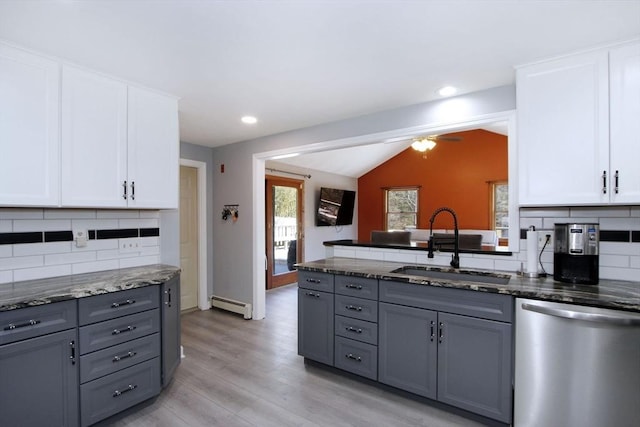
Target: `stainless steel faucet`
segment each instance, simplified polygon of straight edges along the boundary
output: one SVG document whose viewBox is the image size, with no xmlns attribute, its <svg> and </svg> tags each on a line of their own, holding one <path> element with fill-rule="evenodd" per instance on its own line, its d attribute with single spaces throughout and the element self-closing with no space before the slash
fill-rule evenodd
<svg viewBox="0 0 640 427">
<path fill-rule="evenodd" d="M 451 208 L 446 207 L 442 207 L 435 210 L 430 219 L 430 229 L 428 247 L 428 258 L 434 258 L 433 228 L 433 224 L 435 219 L 438 214 L 444 211 L 448 212 L 452 215 L 454 222 L 454 253 L 451 260 L 450 264 L 453 268 L 458 269 L 460 264 L 459 263 L 459 232 L 458 228 L 457 217 L 455 213 Z"/>
</svg>

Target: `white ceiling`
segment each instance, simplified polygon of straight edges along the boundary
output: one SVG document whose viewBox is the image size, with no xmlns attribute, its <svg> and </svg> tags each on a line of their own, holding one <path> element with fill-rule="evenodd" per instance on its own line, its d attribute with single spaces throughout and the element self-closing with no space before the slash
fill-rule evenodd
<svg viewBox="0 0 640 427">
<path fill-rule="evenodd" d="M 514 83 L 514 65 L 640 35 L 640 0 L 610 1 L 473 0 L 419 1 L 312 0 L 268 1 L 144 0 L 24 1 L 0 0 L 0 39 L 58 57 L 180 97 L 181 140 L 211 147 L 436 99 L 436 89 L 452 83 L 463 93 Z M 260 122 L 250 127 L 239 122 L 241 115 L 256 115 Z"/>
</svg>

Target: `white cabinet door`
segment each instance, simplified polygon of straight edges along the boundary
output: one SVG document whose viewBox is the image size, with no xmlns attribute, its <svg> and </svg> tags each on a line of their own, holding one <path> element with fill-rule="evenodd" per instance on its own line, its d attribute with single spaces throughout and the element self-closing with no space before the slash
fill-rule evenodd
<svg viewBox="0 0 640 427">
<path fill-rule="evenodd" d="M 597 204 L 609 201 L 609 194 L 604 193 L 603 188 L 606 181 L 603 177 L 608 168 L 608 56 L 606 51 L 597 51 L 518 68 L 517 73 L 517 96 L 519 200 L 521 205 L 546 205 Z"/>
<path fill-rule="evenodd" d="M 129 207 L 178 209 L 179 165 L 179 146 L 177 101 L 173 98 L 138 88 L 129 87 L 128 155 L 130 191 Z"/>
<path fill-rule="evenodd" d="M 611 203 L 640 204 L 640 42 L 612 49 L 609 56 L 610 64 L 610 163 Z"/>
<path fill-rule="evenodd" d="M 127 88 L 125 84 L 88 71 L 65 65 L 63 69 L 62 90 L 62 205 L 74 207 L 123 207 L 128 204 L 124 194 L 127 177 Z"/>
<path fill-rule="evenodd" d="M 0 43 L 0 206 L 59 206 L 59 67 L 56 62 Z"/>
</svg>

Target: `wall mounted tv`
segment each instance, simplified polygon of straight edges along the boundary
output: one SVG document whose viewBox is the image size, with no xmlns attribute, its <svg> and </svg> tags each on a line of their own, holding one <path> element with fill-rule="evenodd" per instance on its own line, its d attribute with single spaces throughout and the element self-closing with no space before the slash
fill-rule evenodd
<svg viewBox="0 0 640 427">
<path fill-rule="evenodd" d="M 321 187 L 316 219 L 316 226 L 323 226 L 351 225 L 353 221 L 353 214 L 355 199 L 355 191 Z"/>
</svg>

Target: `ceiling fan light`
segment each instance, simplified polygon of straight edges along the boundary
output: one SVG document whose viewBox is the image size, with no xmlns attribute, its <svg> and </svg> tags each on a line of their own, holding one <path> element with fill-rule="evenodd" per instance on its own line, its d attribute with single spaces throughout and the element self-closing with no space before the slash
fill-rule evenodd
<svg viewBox="0 0 640 427">
<path fill-rule="evenodd" d="M 430 139 L 426 138 L 417 138 L 419 139 L 415 139 L 411 146 L 414 150 L 421 152 L 425 152 L 425 151 L 433 149 L 436 145 L 436 142 Z"/>
</svg>

